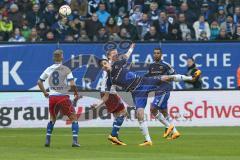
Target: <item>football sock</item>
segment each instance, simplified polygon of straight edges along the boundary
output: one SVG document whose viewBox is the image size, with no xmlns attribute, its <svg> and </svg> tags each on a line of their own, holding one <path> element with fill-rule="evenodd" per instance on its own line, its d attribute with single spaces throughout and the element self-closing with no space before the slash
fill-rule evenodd
<svg viewBox="0 0 240 160">
<path fill-rule="evenodd" d="M 77 121 L 73 121 L 75 122 L 72 122 L 72 133 L 73 139 L 73 143 L 78 143 L 78 138 L 79 126 Z"/>
<path fill-rule="evenodd" d="M 113 123 L 113 126 L 111 134 L 113 137 L 118 137 L 118 135 L 120 128 L 123 123 L 124 119 L 124 116 L 121 116 L 117 117 Z"/>
<path fill-rule="evenodd" d="M 155 117 L 157 119 L 167 128 L 171 125 L 170 124 L 166 119 L 160 111 Z"/>
<path fill-rule="evenodd" d="M 151 141 L 151 138 L 149 134 L 147 123 L 144 121 L 139 121 L 139 126 L 142 133 L 145 137 L 146 142 L 147 141 Z"/>
<path fill-rule="evenodd" d="M 167 117 L 166 115 L 166 120 L 171 124 L 173 125 L 172 120 L 169 115 Z M 176 133 L 177 131 L 176 127 L 175 126 L 174 124 L 173 133 Z"/>
<path fill-rule="evenodd" d="M 46 138 L 46 144 L 50 144 L 51 136 L 54 126 L 54 124 L 51 120 L 47 125 L 47 129 Z"/>
</svg>

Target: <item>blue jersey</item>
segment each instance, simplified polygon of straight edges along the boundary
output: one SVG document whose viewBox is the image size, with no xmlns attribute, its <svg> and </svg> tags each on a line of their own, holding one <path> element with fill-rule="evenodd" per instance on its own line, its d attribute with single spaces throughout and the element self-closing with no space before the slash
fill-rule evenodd
<svg viewBox="0 0 240 160">
<path fill-rule="evenodd" d="M 108 77 L 107 88 L 109 90 L 111 85 L 113 84 L 119 86 L 121 86 L 123 90 L 130 91 L 138 85 L 141 80 L 141 77 L 136 74 L 136 73 L 129 71 L 127 64 L 127 60 L 125 59 L 121 59 L 123 60 L 116 61 L 112 66 L 112 70 L 108 73 Z"/>
<path fill-rule="evenodd" d="M 171 75 L 176 74 L 175 71 L 171 65 L 166 62 L 161 60 L 162 61 L 156 62 L 155 60 L 155 62 L 150 64 L 148 72 L 146 75 L 148 77 L 162 75 Z"/>
</svg>

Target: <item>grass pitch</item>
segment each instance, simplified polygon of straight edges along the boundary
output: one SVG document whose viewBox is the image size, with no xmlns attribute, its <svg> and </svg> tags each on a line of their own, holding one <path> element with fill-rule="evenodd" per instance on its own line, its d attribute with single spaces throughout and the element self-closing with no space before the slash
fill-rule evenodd
<svg viewBox="0 0 240 160">
<path fill-rule="evenodd" d="M 121 139 L 129 145 L 125 146 L 119 146 L 111 145 L 106 139 L 111 129 L 109 128 L 80 128 L 79 141 L 82 146 L 79 148 L 71 148 L 71 142 L 72 138 L 71 136 L 71 128 L 59 129 L 54 129 L 52 140 L 52 144 L 50 148 L 43 147 L 45 140 L 45 129 L 0 129 L 0 160 L 79 160 L 87 159 L 96 160 L 110 160 L 114 159 L 121 160 L 119 159 L 128 160 L 160 160 L 158 159 L 167 160 L 240 160 L 240 127 L 194 127 L 190 128 L 178 128 L 182 135 L 179 139 L 172 141 L 168 141 L 165 139 L 161 138 L 163 130 L 163 128 L 150 128 L 150 132 L 154 145 L 151 147 L 139 147 L 138 144 L 143 142 L 143 138 L 138 128 L 122 128 L 121 133 Z"/>
</svg>

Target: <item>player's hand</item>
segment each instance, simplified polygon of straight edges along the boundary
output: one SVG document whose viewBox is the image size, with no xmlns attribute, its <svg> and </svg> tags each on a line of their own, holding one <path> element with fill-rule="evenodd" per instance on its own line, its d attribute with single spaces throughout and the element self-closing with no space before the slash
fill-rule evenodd
<svg viewBox="0 0 240 160">
<path fill-rule="evenodd" d="M 47 98 L 49 98 L 49 93 L 45 92 L 47 93 L 44 93 L 44 96 Z"/>
<path fill-rule="evenodd" d="M 130 47 L 131 48 L 135 48 L 135 43 L 132 43 Z"/>
<path fill-rule="evenodd" d="M 76 101 L 81 98 L 83 97 L 78 95 L 79 94 L 74 94 L 74 101 Z"/>
</svg>

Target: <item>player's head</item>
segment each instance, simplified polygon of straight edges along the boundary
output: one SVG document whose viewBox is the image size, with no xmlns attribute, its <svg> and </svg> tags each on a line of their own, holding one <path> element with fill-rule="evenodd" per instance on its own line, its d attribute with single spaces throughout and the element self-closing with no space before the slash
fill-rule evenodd
<svg viewBox="0 0 240 160">
<path fill-rule="evenodd" d="M 192 67 L 195 63 L 195 61 L 192 57 L 188 57 L 187 60 L 187 65 L 188 67 Z"/>
<path fill-rule="evenodd" d="M 112 49 L 107 52 L 107 56 L 108 60 L 112 61 L 113 62 L 117 61 L 118 57 L 118 53 L 117 49 Z"/>
<path fill-rule="evenodd" d="M 55 63 L 61 63 L 63 60 L 63 50 L 58 49 L 54 51 L 53 55 L 53 59 Z"/>
<path fill-rule="evenodd" d="M 99 65 L 102 69 L 106 71 L 110 71 L 111 69 L 111 65 L 108 61 L 107 59 L 103 59 L 99 60 Z"/>
<path fill-rule="evenodd" d="M 154 61 L 160 61 L 162 58 L 162 52 L 161 48 L 155 48 L 154 51 L 153 58 L 154 56 Z"/>
</svg>

